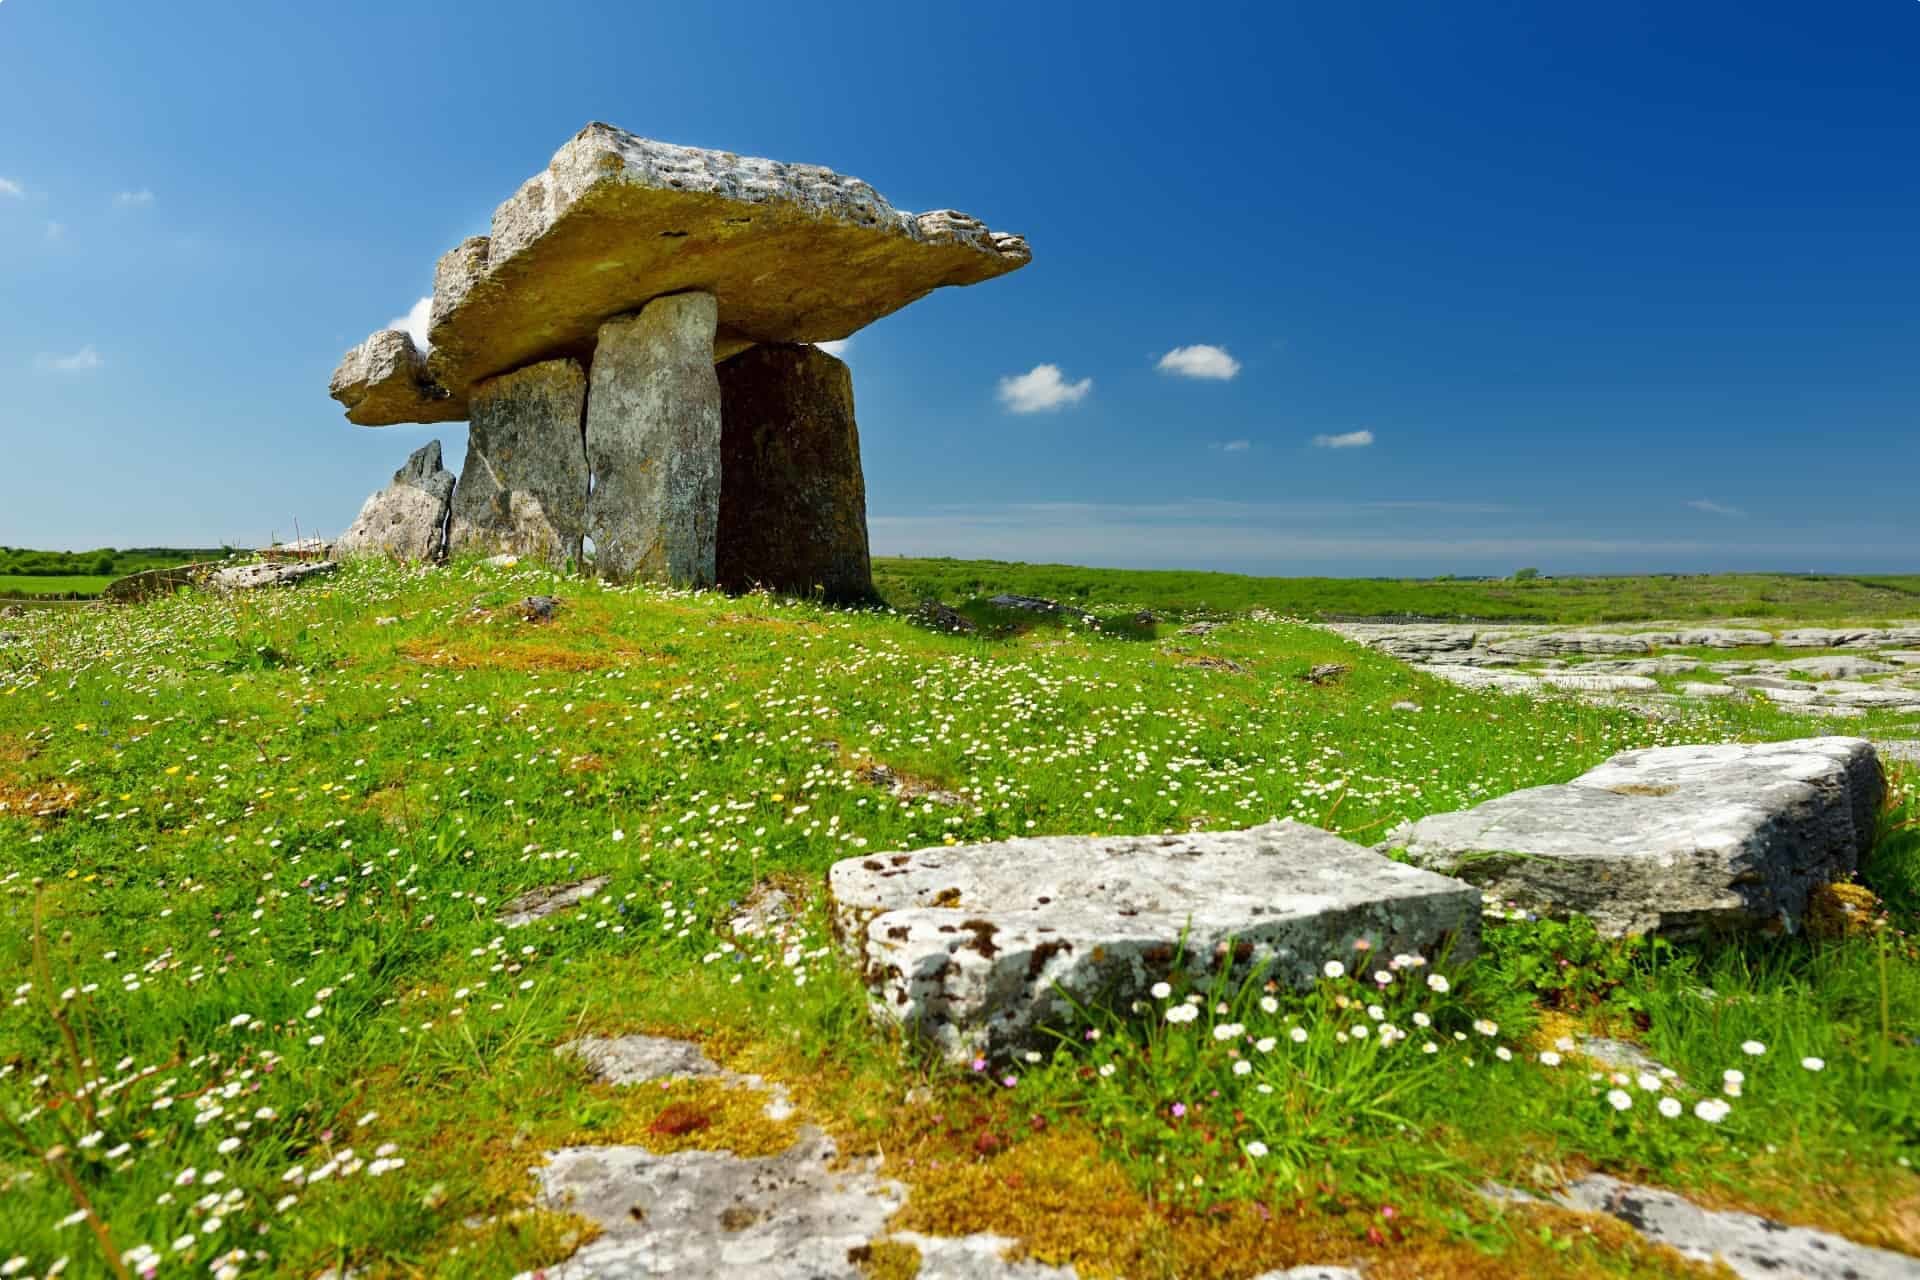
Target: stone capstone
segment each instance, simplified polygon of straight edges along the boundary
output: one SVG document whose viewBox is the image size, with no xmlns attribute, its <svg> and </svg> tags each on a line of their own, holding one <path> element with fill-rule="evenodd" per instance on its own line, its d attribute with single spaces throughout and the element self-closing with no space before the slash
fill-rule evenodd
<svg viewBox="0 0 1920 1280">
<path fill-rule="evenodd" d="M 1625 752 L 1571 782 L 1516 791 L 1471 809 L 1425 817 L 1394 832 L 1384 844 L 1418 865 L 1468 881 L 1504 900 L 1547 914 L 1584 913 L 1608 934 L 1663 933 L 1683 935 L 1714 929 L 1797 927 L 1813 888 L 1850 873 L 1870 846 L 1885 783 L 1873 746 L 1860 738 L 1823 737 L 1772 743 L 1661 747 Z"/>
<path fill-rule="evenodd" d="M 874 1013 L 919 1033 L 954 1061 L 1001 1055 L 1035 1040 L 1044 1026 L 1070 1016 L 1073 1001 L 1121 1007 L 1178 968 L 1202 977 L 1226 954 L 1240 976 L 1259 968 L 1275 980 L 1307 986 L 1330 957 L 1348 958 L 1363 937 L 1381 954 L 1417 952 L 1465 961 L 1478 946 L 1479 893 L 1458 881 L 1395 862 L 1315 828 L 1284 820 L 1248 830 L 1147 837 L 1050 837 L 882 854 L 837 862 L 828 876 L 836 931 L 865 976 Z"/>
<path fill-rule="evenodd" d="M 339 569 L 338 562 L 321 560 L 300 562 L 257 562 L 221 569 L 213 573 L 208 581 L 217 591 L 228 592 L 294 585 L 309 578 L 331 574 Z"/>
<path fill-rule="evenodd" d="M 799 595 L 819 595 L 833 603 L 858 603 L 873 600 L 864 483 L 851 377 L 846 365 L 825 351 L 806 345 L 760 345 L 718 366 L 721 430 L 721 466 L 717 571 L 720 585 L 733 592 L 761 587 Z"/>
<path fill-rule="evenodd" d="M 721 484 L 721 399 L 712 356 L 717 305 L 711 294 L 693 292 L 656 299 L 635 314 L 608 321 L 598 331 L 586 417 L 586 443 L 594 487 L 586 500 L 588 535 L 594 540 L 596 565 L 603 575 L 620 581 L 635 578 L 699 587 L 714 585 Z"/>
<path fill-rule="evenodd" d="M 378 334 L 380 359 L 351 353 L 335 376 L 335 397 L 347 405 L 349 420 L 366 425 L 463 418 L 473 385 L 526 364 L 590 348 L 601 324 L 667 294 L 698 289 L 720 299 L 715 356 L 722 359 L 758 342 L 793 343 L 840 339 L 942 286 L 976 284 L 1017 269 L 1031 258 L 1025 241 L 948 209 L 914 216 L 895 209 L 867 183 L 817 166 L 790 164 L 648 140 L 596 122 L 583 129 L 494 213 L 490 236 L 468 239 L 444 256 L 437 268 L 424 385 L 447 392 L 445 399 L 429 398 L 405 349 Z"/>
<path fill-rule="evenodd" d="M 347 407 L 348 420 L 365 424 L 409 422 L 431 423 L 464 419 L 468 412 L 465 398 L 456 401 L 428 372 L 427 360 L 405 331 L 389 329 L 376 332 L 346 353 L 330 380 L 330 396 Z"/>
<path fill-rule="evenodd" d="M 395 474 L 390 485 L 367 499 L 355 521 L 335 544 L 335 552 L 343 556 L 370 554 L 413 560 L 437 559 L 444 551 L 456 477 L 443 467 L 440 441 L 432 441 L 415 451 Z"/>
<path fill-rule="evenodd" d="M 480 384 L 474 391 L 466 461 L 451 504 L 450 546 L 539 558 L 555 565 L 580 558 L 586 520 L 588 469 L 583 433 L 587 378 L 576 360 L 560 359 L 535 364 Z"/>
</svg>

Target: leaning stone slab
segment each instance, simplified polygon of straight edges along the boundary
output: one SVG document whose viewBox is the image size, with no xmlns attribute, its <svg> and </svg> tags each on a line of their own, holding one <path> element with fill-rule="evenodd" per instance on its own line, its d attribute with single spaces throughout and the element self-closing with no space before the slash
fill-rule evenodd
<svg viewBox="0 0 1920 1280">
<path fill-rule="evenodd" d="M 719 583 L 729 591 L 765 587 L 794 594 L 817 595 L 838 604 L 873 600 L 864 486 L 851 376 L 845 364 L 830 354 L 808 345 L 761 345 L 723 362 L 718 368 L 722 412 Z"/>
<path fill-rule="evenodd" d="M 466 460 L 452 503 L 450 541 L 453 549 L 528 556 L 556 564 L 581 558 L 589 480 L 583 430 L 587 383 L 579 363 L 562 358 L 533 365 L 483 383 L 474 392 Z"/>
<path fill-rule="evenodd" d="M 595 544 L 596 569 L 618 582 L 636 578 L 699 588 L 714 585 L 721 486 L 721 395 L 712 360 L 717 302 L 710 293 L 687 292 L 657 299 L 635 314 L 611 320 L 599 327 L 586 414 L 586 449 L 594 484 L 586 503 L 587 532 Z"/>
<path fill-rule="evenodd" d="M 1707 930 L 1798 926 L 1812 888 L 1850 873 L 1870 846 L 1885 783 L 1873 746 L 1860 738 L 1824 737 L 1772 743 L 1664 747 L 1625 752 L 1569 783 L 1531 788 L 1462 811 L 1433 815 L 1398 829 L 1385 842 L 1418 865 L 1459 877 L 1533 911 L 1587 914 L 1604 932 L 1689 934 Z"/>
<path fill-rule="evenodd" d="M 875 855 L 835 863 L 829 878 L 836 931 L 863 970 L 875 1013 L 919 1032 L 953 1060 L 1004 1054 L 1034 1039 L 1042 1026 L 1070 1015 L 1073 1002 L 1125 1003 L 1178 969 L 1201 976 L 1227 961 L 1241 974 L 1258 966 L 1279 981 L 1308 985 L 1329 957 L 1346 957 L 1362 937 L 1383 953 L 1418 952 L 1467 959 L 1477 947 L 1480 895 L 1462 883 L 1390 860 L 1318 829 L 1285 820 L 1247 830 L 1148 837 L 1049 837 Z"/>
<path fill-rule="evenodd" d="M 434 440 L 415 451 L 395 474 L 391 485 L 368 498 L 355 521 L 334 545 L 337 555 L 380 555 L 412 560 L 435 559 L 444 552 L 455 478 L 443 465 L 440 441 Z"/>
<path fill-rule="evenodd" d="M 466 416 L 466 402 L 456 401 L 429 374 L 426 359 L 406 332 L 391 329 L 378 331 L 347 352 L 331 377 L 330 396 L 347 407 L 349 421 L 371 424 L 375 423 L 456 421 Z"/>
<path fill-rule="evenodd" d="M 1707 1210 L 1670 1191 L 1639 1186 L 1597 1172 L 1578 1179 L 1552 1198 L 1565 1208 L 1616 1218 L 1655 1242 L 1669 1246 L 1691 1260 L 1721 1263 L 1743 1280 L 1773 1280 L 1790 1276 L 1800 1280 L 1913 1280 L 1920 1275 L 1920 1259 L 1859 1244 L 1828 1232 L 1793 1226 L 1745 1212 Z"/>
<path fill-rule="evenodd" d="M 309 578 L 326 575 L 338 571 L 339 563 L 332 561 L 308 561 L 304 562 L 258 562 L 222 569 L 212 574 L 209 583 L 218 591 L 229 592 L 294 585 Z"/>
<path fill-rule="evenodd" d="M 701 289 L 721 299 L 716 359 L 761 342 L 816 342 L 842 338 L 942 286 L 973 284 L 1016 270 L 1031 258 L 1025 241 L 949 209 L 914 215 L 898 211 L 867 183 L 817 166 L 789 164 L 648 140 L 596 122 L 570 140 L 492 216 L 491 236 L 468 239 L 443 258 L 436 272 L 427 374 L 449 397 L 430 405 L 450 418 L 462 417 L 471 386 L 527 363 L 590 345 L 601 323 L 666 294 Z M 345 398 L 357 386 L 386 384 L 352 376 L 345 363 L 336 377 L 350 420 L 367 425 L 419 420 L 405 396 Z"/>
</svg>

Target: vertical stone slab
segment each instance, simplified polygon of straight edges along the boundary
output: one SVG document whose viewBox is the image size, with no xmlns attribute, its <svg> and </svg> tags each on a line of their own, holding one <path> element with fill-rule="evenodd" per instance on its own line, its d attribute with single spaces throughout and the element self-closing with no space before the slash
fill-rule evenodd
<svg viewBox="0 0 1920 1280">
<path fill-rule="evenodd" d="M 472 392 L 468 452 L 454 495 L 450 539 L 453 548 L 503 552 L 543 559 L 557 565 L 580 558 L 584 533 L 589 476 L 582 432 L 587 380 L 579 363 L 569 358 L 538 363 L 477 384 Z"/>
<path fill-rule="evenodd" d="M 594 482 L 587 506 L 587 527 L 601 575 L 620 581 L 636 578 L 697 587 L 713 586 L 721 477 L 721 403 L 712 355 L 719 307 L 711 293 L 689 292 L 654 299 L 639 312 L 607 321 L 598 331 L 586 420 L 586 447 Z"/>
<path fill-rule="evenodd" d="M 821 594 L 830 601 L 848 603 L 873 599 L 864 488 L 850 372 L 843 362 L 812 345 L 759 345 L 718 365 L 722 416 L 720 524 L 717 563 L 719 584 L 731 591 L 763 587 L 799 595 Z"/>
<path fill-rule="evenodd" d="M 337 556 L 380 555 L 409 560 L 432 560 L 443 553 L 456 478 L 443 467 L 440 441 L 435 440 L 415 451 L 394 475 L 391 485 L 367 499 L 353 525 L 333 544 Z"/>
</svg>

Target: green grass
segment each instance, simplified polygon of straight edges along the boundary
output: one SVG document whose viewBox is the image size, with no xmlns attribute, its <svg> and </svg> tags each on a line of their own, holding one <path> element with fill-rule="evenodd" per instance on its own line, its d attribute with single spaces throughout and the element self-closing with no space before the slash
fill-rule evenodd
<svg viewBox="0 0 1920 1280">
<path fill-rule="evenodd" d="M 0 598 L 11 595 L 28 596 L 53 596 L 58 595 L 97 596 L 114 577 L 99 575 L 77 575 L 49 576 L 0 574 Z"/>
<path fill-rule="evenodd" d="M 874 561 L 875 583 L 894 606 L 908 609 L 924 599 L 955 601 L 1007 592 L 1053 598 L 1086 606 L 1152 606 L 1175 614 L 1242 613 L 1259 607 L 1287 616 L 1318 618 L 1406 617 L 1576 623 L 1745 617 L 1807 621 L 1920 617 L 1920 575 L 1867 577 L 1763 574 L 1671 575 L 1513 580 L 1266 578 L 1207 572 L 1115 570 L 999 562 L 879 557 Z"/>
<path fill-rule="evenodd" d="M 0 547 L 0 600 L 42 597 L 97 597 L 111 581 L 133 573 L 225 557 L 232 549 L 142 548 L 120 550 L 109 548 L 80 552 L 47 551 L 24 548 Z"/>
<path fill-rule="evenodd" d="M 814 904 L 784 941 L 737 944 L 724 927 L 737 901 L 770 876 L 806 895 L 840 857 L 1026 834 L 1230 828 L 1290 815 L 1370 844 L 1400 821 L 1576 774 L 1626 746 L 1830 732 L 1765 706 L 1708 704 L 1656 722 L 1625 708 L 1464 692 L 1310 626 L 1243 619 L 1207 637 L 1045 625 L 992 638 L 936 635 L 895 614 L 601 585 L 463 562 L 439 571 L 356 564 L 324 583 L 246 597 L 178 596 L 124 609 L 28 613 L 0 666 L 0 1112 L 0 1237 L 34 1275 L 65 1255 L 71 1275 L 108 1274 L 69 1175 L 120 1252 L 148 1244 L 180 1275 L 244 1248 L 246 1273 L 501 1274 L 555 1260 L 565 1225 L 525 1210 L 540 1149 L 643 1130 L 646 1091 L 599 1087 L 552 1048 L 585 1031 L 657 1030 L 701 1036 L 717 1057 L 789 1082 L 807 1116 L 910 1183 L 921 1227 L 1002 1230 L 1043 1256 L 1141 1276 L 1249 1276 L 1272 1265 L 1365 1256 L 1379 1275 L 1678 1275 L 1678 1263 L 1587 1225 L 1492 1211 L 1472 1189 L 1488 1175 L 1530 1184 L 1594 1165 L 1913 1249 L 1920 968 L 1900 928 L 1841 942 L 1781 939 L 1733 948 L 1621 947 L 1550 922 L 1500 920 L 1480 961 L 1401 971 L 1377 993 L 1364 955 L 1312 993 L 1205 990 L 1194 1022 L 1168 1023 L 1165 1006 L 1084 1012 L 1051 1053 L 954 1072 L 877 1029 Z M 1571 1057 L 1550 1068 L 1538 1056 L 1578 1026 L 1638 1037 L 1679 1072 L 1686 1112 L 1669 1120 L 1634 1081 L 1623 1112 Z M 608 889 L 570 913 L 512 932 L 493 917 L 518 892 L 608 874 Z M 1910 806 L 1894 813 L 1872 872 L 1904 910 L 1920 877 Z M 863 779 L 869 763 L 961 795 L 958 806 L 898 797 Z M 1717 1124 L 1692 1115 L 1731 1067 L 1748 1079 Z M 554 623 L 526 624 L 511 603 L 547 591 L 564 600 Z M 1203 605 L 1143 593 L 1099 604 L 1112 614 Z M 1352 668 L 1331 686 L 1301 678 L 1326 661 Z"/>
</svg>

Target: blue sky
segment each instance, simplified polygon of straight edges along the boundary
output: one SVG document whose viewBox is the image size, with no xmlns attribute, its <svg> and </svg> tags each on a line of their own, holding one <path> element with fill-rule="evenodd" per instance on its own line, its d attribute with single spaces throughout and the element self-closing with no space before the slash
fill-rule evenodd
<svg viewBox="0 0 1920 1280">
<path fill-rule="evenodd" d="M 1748 3 L 1157 6 L 1039 4 L 1008 10 L 889 4 L 232 4 L 0 0 L 0 544 L 245 543 L 344 526 L 411 448 L 437 434 L 458 459 L 465 426 L 354 428 L 325 393 L 344 349 L 430 291 L 432 265 L 589 119 L 675 142 L 823 164 L 867 179 L 902 209 L 959 208 L 1031 239 L 1033 265 L 983 287 L 942 291 L 856 335 L 851 344 L 875 551 L 1332 574 L 1719 569 L 1920 570 L 1920 318 L 1920 2 Z"/>
</svg>

